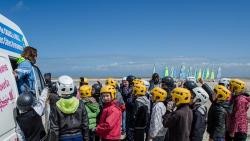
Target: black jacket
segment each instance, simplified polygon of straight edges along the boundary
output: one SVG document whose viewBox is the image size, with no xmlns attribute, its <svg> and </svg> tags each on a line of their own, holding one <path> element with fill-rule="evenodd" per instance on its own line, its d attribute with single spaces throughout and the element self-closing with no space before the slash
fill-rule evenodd
<svg viewBox="0 0 250 141">
<path fill-rule="evenodd" d="M 192 128 L 190 136 L 190 141 L 202 141 L 203 139 L 203 135 L 206 129 L 206 122 L 207 112 L 207 108 L 205 106 L 201 106 L 201 107 L 194 108 L 193 111 L 193 117 Z"/>
<path fill-rule="evenodd" d="M 225 103 L 217 103 L 213 102 L 209 110 L 208 115 L 207 131 L 209 134 L 211 139 L 215 139 L 216 137 L 220 137 L 224 138 L 225 137 L 226 123 L 227 112 L 226 110 Z"/>
<path fill-rule="evenodd" d="M 52 140 L 58 141 L 61 136 L 68 136 L 82 134 L 85 141 L 88 141 L 89 139 L 88 119 L 87 111 L 86 110 L 83 102 L 81 101 L 79 101 L 79 105 L 75 113 L 71 114 L 66 114 L 61 111 L 57 106 L 55 106 L 52 108 L 51 109 L 50 119 L 51 129 L 52 134 L 55 134 L 56 138 Z"/>
<path fill-rule="evenodd" d="M 42 139 L 46 134 L 42 121 L 42 117 L 36 113 L 34 109 L 31 110 L 25 113 L 19 113 L 18 109 L 17 111 L 17 115 L 16 119 L 19 126 L 24 134 L 26 140 L 29 141 L 38 141 Z"/>
<path fill-rule="evenodd" d="M 189 138 L 191 130 L 192 122 L 193 118 L 193 114 L 191 109 L 190 109 L 189 105 L 185 104 L 186 105 L 180 105 L 177 109 L 177 110 L 171 113 L 166 113 L 163 117 L 163 125 L 164 127 L 169 129 L 169 139 L 166 140 L 173 141 L 189 141 Z"/>
</svg>

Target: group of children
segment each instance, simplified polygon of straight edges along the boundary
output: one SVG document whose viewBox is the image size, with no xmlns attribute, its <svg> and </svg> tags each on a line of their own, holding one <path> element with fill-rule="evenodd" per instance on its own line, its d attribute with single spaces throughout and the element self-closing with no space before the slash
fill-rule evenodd
<svg viewBox="0 0 250 141">
<path fill-rule="evenodd" d="M 21 137 L 25 140 L 29 141 L 40 140 L 46 137 L 46 140 L 75 141 L 95 141 L 99 140 L 106 141 L 114 141 L 118 140 L 137 141 L 202 141 L 204 133 L 207 129 L 210 141 L 246 141 L 248 126 L 247 112 L 250 101 L 250 98 L 246 92 L 246 84 L 242 81 L 238 79 L 221 79 L 213 90 L 199 78 L 200 87 L 195 81 L 187 80 L 180 85 L 176 85 L 174 79 L 170 77 L 165 77 L 160 79 L 158 74 L 153 74 L 152 80 L 148 81 L 137 78 L 131 75 L 123 78 L 120 86 L 114 79 L 110 78 L 106 80 L 103 86 L 99 81 L 91 86 L 86 78 L 81 78 L 80 86 L 77 91 L 72 78 L 68 76 L 60 76 L 56 84 L 56 93 L 49 88 L 44 89 L 37 102 L 31 94 L 23 94 L 18 97 L 17 102 L 17 106 L 18 112 L 17 116 L 18 130 Z M 45 105 L 45 98 L 50 102 L 50 129 L 46 136 L 41 119 L 42 111 Z M 209 100 L 212 104 L 210 108 L 209 111 L 205 105 Z M 34 123 L 28 124 L 29 121 Z"/>
</svg>

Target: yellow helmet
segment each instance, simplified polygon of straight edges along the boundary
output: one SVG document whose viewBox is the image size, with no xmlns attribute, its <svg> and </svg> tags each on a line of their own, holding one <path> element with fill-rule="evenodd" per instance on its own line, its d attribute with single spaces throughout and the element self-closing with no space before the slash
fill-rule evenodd
<svg viewBox="0 0 250 141">
<path fill-rule="evenodd" d="M 151 92 L 153 99 L 153 101 L 161 101 L 162 102 L 163 100 L 164 102 L 167 96 L 167 92 L 163 89 L 159 87 L 156 87 L 152 89 Z"/>
<path fill-rule="evenodd" d="M 83 85 L 85 86 L 81 86 L 80 89 L 80 97 L 82 98 L 87 97 L 91 97 L 92 95 L 92 87 L 88 85 Z"/>
<path fill-rule="evenodd" d="M 106 93 L 110 93 L 112 100 L 116 98 L 116 90 L 113 86 L 109 85 L 104 85 L 106 86 L 102 87 L 100 93 L 102 94 Z"/>
<path fill-rule="evenodd" d="M 143 85 L 144 85 L 144 82 L 143 81 L 139 79 L 135 79 L 134 81 L 133 79 L 133 84 L 136 85 L 140 85 L 138 84 Z"/>
<path fill-rule="evenodd" d="M 244 89 L 245 91 L 246 86 L 245 82 L 239 79 L 233 79 L 230 81 L 229 88 L 231 92 L 241 93 Z"/>
<path fill-rule="evenodd" d="M 188 89 L 184 88 L 181 88 L 180 87 L 173 89 L 173 90 L 171 94 L 172 94 L 172 99 L 176 104 L 177 105 L 183 104 L 187 104 L 191 102 L 191 93 Z"/>
<path fill-rule="evenodd" d="M 108 85 L 112 86 L 116 88 L 117 84 L 117 83 L 114 79 L 110 78 L 108 78 L 105 83 L 107 85 Z"/>
<path fill-rule="evenodd" d="M 225 101 L 229 100 L 231 93 L 225 86 L 220 85 L 216 85 L 214 88 L 215 96 L 216 99 L 220 101 Z"/>
<path fill-rule="evenodd" d="M 137 84 L 139 85 L 134 85 L 133 88 L 133 94 L 137 96 L 145 96 L 147 91 L 146 86 L 145 85 Z"/>
</svg>

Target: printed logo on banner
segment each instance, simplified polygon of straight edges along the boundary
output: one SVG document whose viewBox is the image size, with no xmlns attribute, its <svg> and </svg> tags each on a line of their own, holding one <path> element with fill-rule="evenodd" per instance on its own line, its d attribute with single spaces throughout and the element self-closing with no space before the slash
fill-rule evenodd
<svg viewBox="0 0 250 141">
<path fill-rule="evenodd" d="M 2 48 L 10 51 L 13 52 L 21 54 L 23 50 L 24 46 L 25 48 L 24 37 L 22 35 L 9 27 L 0 22 L 0 48 Z"/>
</svg>

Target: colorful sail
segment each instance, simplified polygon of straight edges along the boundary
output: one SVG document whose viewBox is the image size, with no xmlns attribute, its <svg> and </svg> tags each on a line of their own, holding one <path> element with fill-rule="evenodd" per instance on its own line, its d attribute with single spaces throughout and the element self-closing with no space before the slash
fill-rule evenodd
<svg viewBox="0 0 250 141">
<path fill-rule="evenodd" d="M 177 69 L 175 67 L 174 70 L 174 74 L 173 78 L 177 79 L 178 77 Z"/>
<path fill-rule="evenodd" d="M 170 71 L 170 75 L 173 79 L 174 75 L 174 67 L 171 67 Z"/>
<path fill-rule="evenodd" d="M 190 69 L 189 67 L 186 71 L 186 76 L 184 77 L 189 77 L 190 75 Z"/>
<path fill-rule="evenodd" d="M 221 67 L 219 67 L 217 73 L 216 79 L 221 79 Z"/>
<path fill-rule="evenodd" d="M 208 67 L 206 70 L 206 72 L 205 79 L 208 80 L 210 75 L 210 71 Z"/>
<path fill-rule="evenodd" d="M 202 78 L 204 81 L 206 73 L 206 69 L 203 69 L 202 74 Z"/>
<path fill-rule="evenodd" d="M 197 76 L 198 79 L 202 78 L 202 71 L 200 67 L 198 74 L 198 78 Z"/>
<path fill-rule="evenodd" d="M 198 80 L 198 73 L 197 69 L 195 69 L 194 74 L 195 79 Z"/>
<path fill-rule="evenodd" d="M 180 71 L 180 79 L 185 79 L 186 77 L 185 67 L 186 66 L 182 65 Z"/>
<path fill-rule="evenodd" d="M 165 76 L 164 74 L 165 77 L 169 76 L 169 71 L 167 66 L 165 69 Z"/>
<path fill-rule="evenodd" d="M 190 65 L 189 70 L 189 76 L 194 76 L 193 71 L 193 69 Z"/>
<path fill-rule="evenodd" d="M 215 74 L 213 69 L 210 76 L 210 80 L 215 80 Z"/>
<path fill-rule="evenodd" d="M 153 74 L 156 73 L 156 68 L 154 63 L 153 72 Z"/>
</svg>

